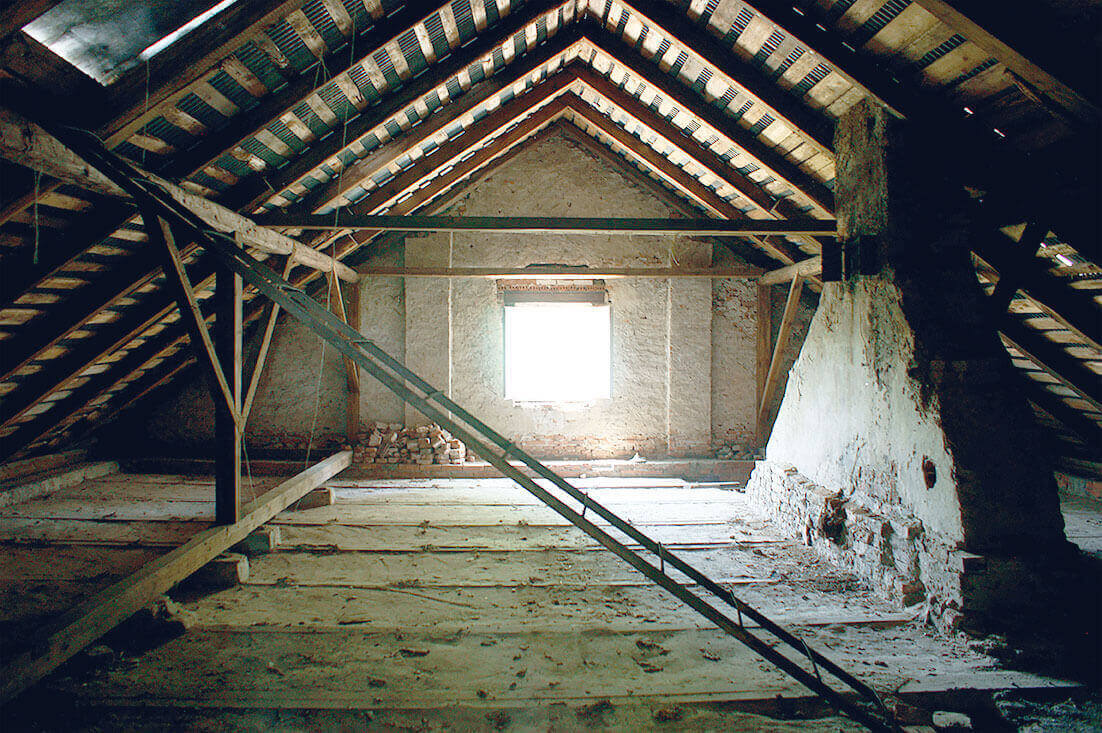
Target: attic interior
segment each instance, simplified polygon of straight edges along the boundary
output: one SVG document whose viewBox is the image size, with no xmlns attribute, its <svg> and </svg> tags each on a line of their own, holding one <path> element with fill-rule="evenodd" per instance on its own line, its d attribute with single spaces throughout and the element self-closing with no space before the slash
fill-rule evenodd
<svg viewBox="0 0 1102 733">
<path fill-rule="evenodd" d="M 5 730 L 1092 730 L 1102 726 L 1099 635 L 1102 520 L 1102 244 L 1099 229 L 1099 4 L 1045 0 L 1002 6 L 965 0 L 453 0 L 439 4 L 384 0 L 29 0 L 0 6 L 0 710 Z"/>
</svg>

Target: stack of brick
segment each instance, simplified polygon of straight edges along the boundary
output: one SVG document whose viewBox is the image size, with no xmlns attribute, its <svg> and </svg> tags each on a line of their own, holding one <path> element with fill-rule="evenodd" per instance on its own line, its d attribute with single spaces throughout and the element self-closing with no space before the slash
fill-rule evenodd
<svg viewBox="0 0 1102 733">
<path fill-rule="evenodd" d="M 417 464 L 421 465 L 442 464 L 455 465 L 462 464 L 468 456 L 465 444 L 437 425 L 420 426 L 413 428 L 403 428 L 401 424 L 390 424 L 378 422 L 363 431 L 360 438 L 353 448 L 353 463 Z"/>
</svg>

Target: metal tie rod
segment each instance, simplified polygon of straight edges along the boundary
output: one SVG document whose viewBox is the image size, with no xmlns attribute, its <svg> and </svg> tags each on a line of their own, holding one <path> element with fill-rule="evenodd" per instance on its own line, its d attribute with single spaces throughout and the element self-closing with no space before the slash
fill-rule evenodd
<svg viewBox="0 0 1102 733">
<path fill-rule="evenodd" d="M 143 178 L 129 164 L 102 148 L 98 141 L 64 128 L 44 128 L 130 193 L 141 204 L 152 205 L 166 220 L 186 228 L 197 244 L 216 256 L 225 267 L 236 273 L 415 408 L 455 434 L 509 478 L 658 585 L 837 708 L 875 731 L 900 731 L 876 691 L 809 646 L 804 641 L 771 620 L 577 488 L 493 430 L 305 294 L 242 249 L 229 235 L 211 231 L 201 219 Z M 510 455 L 578 502 L 583 510 L 590 509 L 658 558 L 658 567 L 572 508 L 507 460 Z M 811 673 L 758 637 L 741 623 L 743 613 L 811 664 Z M 665 572 L 666 562 L 738 612 L 736 621 Z M 826 671 L 863 699 L 858 702 L 823 682 L 819 671 Z"/>
</svg>

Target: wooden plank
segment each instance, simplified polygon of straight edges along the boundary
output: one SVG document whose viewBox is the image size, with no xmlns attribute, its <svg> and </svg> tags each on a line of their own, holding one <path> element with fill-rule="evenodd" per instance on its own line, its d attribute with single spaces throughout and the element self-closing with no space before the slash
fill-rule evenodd
<svg viewBox="0 0 1102 733">
<path fill-rule="evenodd" d="M 785 356 L 790 338 L 792 326 L 799 308 L 803 280 L 803 276 L 796 276 L 792 281 L 782 316 L 774 349 L 758 406 L 758 424 L 766 428 L 764 432 L 769 432 L 771 428 L 770 413 L 770 404 L 780 379 L 781 363 Z"/>
<path fill-rule="evenodd" d="M 9 109 L 0 109 L 0 155 L 23 165 L 31 166 L 57 178 L 108 196 L 117 197 L 126 195 L 120 186 L 83 160 L 70 149 L 37 125 Z M 216 231 L 233 234 L 241 243 L 271 254 L 291 255 L 303 265 L 337 272 L 342 279 L 353 282 L 356 274 L 345 265 L 284 235 L 258 227 L 248 218 L 219 204 L 192 193 L 164 179 L 135 167 L 137 173 L 166 192 L 178 203 L 188 209 Z"/>
<path fill-rule="evenodd" d="M 310 491 L 351 465 L 351 451 L 345 451 L 330 456 L 242 507 L 242 519 L 234 523 L 205 530 L 184 544 L 72 609 L 44 630 L 36 648 L 18 655 L 7 664 L 0 675 L 0 701 L 8 702 L 158 596 L 171 588 L 267 522 Z"/>
<path fill-rule="evenodd" d="M 572 96 L 566 100 L 568 108 L 591 124 L 639 159 L 658 171 L 675 185 L 699 201 L 721 218 L 732 220 L 747 220 L 746 215 L 712 190 L 702 185 L 698 180 L 639 140 L 579 98 Z M 754 237 L 749 238 L 753 242 L 769 255 L 788 265 L 796 259 L 788 248 Z M 679 136 L 675 135 L 670 142 L 677 146 Z M 693 157 L 681 150 L 684 156 Z"/>
<path fill-rule="evenodd" d="M 87 449 L 74 449 L 6 463 L 0 465 L 0 483 L 7 484 L 19 480 L 36 473 L 55 470 L 64 466 L 76 464 L 84 460 L 87 456 Z"/>
<path fill-rule="evenodd" d="M 577 32 L 565 32 L 537 51 L 534 57 L 525 56 L 520 60 L 525 63 L 520 71 L 513 72 L 511 66 L 481 83 L 405 133 L 374 150 L 366 157 L 353 163 L 336 178 L 311 192 L 294 206 L 296 210 L 312 212 L 325 207 L 340 205 L 344 200 L 342 194 L 391 164 L 398 158 L 410 152 L 477 109 L 485 107 L 490 100 L 496 100 L 503 91 L 515 86 L 518 82 L 532 77 L 542 68 L 567 52 L 581 38 Z M 381 121 L 385 119 L 381 114 L 372 115 L 373 120 Z"/>
<path fill-rule="evenodd" d="M 205 23 L 150 59 L 147 65 L 116 82 L 111 91 L 112 120 L 100 129 L 108 147 L 114 147 L 142 128 L 161 113 L 164 108 L 175 105 L 188 94 L 193 84 L 210 78 L 224 59 L 254 36 L 261 35 L 264 29 L 278 22 L 288 14 L 304 5 L 305 0 L 284 0 L 274 3 L 236 3 L 218 15 L 216 22 Z"/>
<path fill-rule="evenodd" d="M 465 267 L 450 268 L 378 267 L 361 267 L 359 271 L 361 278 L 376 277 L 431 278 L 532 279 L 570 280 L 575 279 L 670 278 L 704 278 L 747 279 L 756 278 L 761 271 L 751 266 L 732 266 L 709 268 L 630 267 L 622 268 L 607 268 L 537 266 L 522 268 Z"/>
<path fill-rule="evenodd" d="M 632 75 L 674 102 L 677 106 L 693 115 L 726 137 L 757 163 L 767 169 L 776 177 L 807 198 L 821 215 L 833 215 L 834 201 L 832 192 L 772 148 L 744 129 L 734 120 L 700 99 L 699 95 L 689 90 L 621 46 L 615 46 L 602 35 L 593 34 L 585 36 L 587 41 Z"/>
<path fill-rule="evenodd" d="M 1022 53 L 1019 49 L 1029 49 L 1029 53 L 1053 56 L 1053 49 L 1044 49 L 1039 39 L 1044 36 L 1028 26 L 1015 23 L 1016 15 L 995 11 L 981 3 L 944 0 L 916 0 L 916 3 L 958 33 L 994 57 L 1044 98 L 1057 105 L 1068 115 L 1079 121 L 1094 125 L 1098 123 L 1099 109 L 1097 105 L 1053 75 Z"/>
<path fill-rule="evenodd" d="M 733 82 L 736 88 L 765 107 L 774 118 L 782 120 L 823 153 L 832 151 L 833 137 L 832 126 L 829 120 L 810 111 L 772 82 L 755 72 L 729 49 L 693 22 L 679 10 L 654 0 L 634 0 L 629 5 L 643 22 L 666 37 L 674 39 L 692 55 L 699 55 L 707 66 L 712 66 Z"/>
<path fill-rule="evenodd" d="M 1041 368 L 1074 390 L 1097 409 L 1102 410 L 1102 379 L 1084 363 L 1069 354 L 1058 344 L 1048 340 L 1042 333 L 1023 325 L 1011 316 L 1006 316 L 999 325 L 999 332 L 1016 348 L 1028 357 Z"/>
<path fill-rule="evenodd" d="M 254 219 L 258 225 L 282 229 L 331 230 L 427 231 L 431 232 L 460 231 L 531 233 L 594 233 L 636 235 L 736 236 L 785 234 L 794 235 L 835 236 L 837 228 L 833 219 L 723 220 L 704 218 L 647 218 L 483 216 L 478 217 L 366 215 L 350 216 L 339 211 L 333 214 L 315 215 L 293 215 L 279 214 L 259 215 Z"/>
<path fill-rule="evenodd" d="M 807 278 L 816 276 L 821 272 L 822 256 L 817 256 L 802 260 L 796 263 L 763 274 L 758 281 L 758 285 L 767 286 L 790 282 L 797 276 Z"/>
<path fill-rule="evenodd" d="M 756 399 L 755 404 L 759 406 L 765 402 L 765 389 L 768 377 L 772 353 L 772 286 L 764 285 L 759 281 L 757 300 L 756 351 L 755 375 L 756 379 Z M 769 439 L 767 426 L 761 421 L 761 413 L 760 409 L 755 412 L 756 420 L 756 433 L 759 446 L 764 447 Z"/>
<path fill-rule="evenodd" d="M 275 120 L 292 113 L 294 108 L 314 95 L 319 87 L 319 79 L 331 79 L 346 73 L 365 60 L 382 51 L 395 35 L 425 19 L 426 9 L 423 4 L 410 4 L 389 18 L 386 23 L 377 24 L 362 37 L 342 51 L 320 60 L 321 76 L 312 72 L 298 76 L 277 92 L 266 97 L 255 107 L 234 117 L 218 135 L 205 137 L 190 152 L 190 159 L 181 159 L 177 164 L 166 169 L 165 174 L 170 177 L 185 176 L 197 161 L 216 161 L 228 147 L 227 140 L 238 142 L 254 135 Z M 399 98 L 407 101 L 392 114 L 428 93 L 442 81 L 434 74 L 428 74 L 414 85 L 421 93 L 412 99 L 404 88 Z M 364 119 L 352 122 L 337 140 L 354 141 L 371 130 L 362 128 Z M 532 22 L 555 4 L 552 0 L 541 0 L 525 10 L 524 17 Z M 377 121 L 372 126 L 385 122 L 375 113 L 369 118 Z M 352 45 L 365 51 L 352 55 Z M 498 44 L 506 40 L 495 35 Z M 338 148 L 324 157 L 333 156 Z M 388 102 L 386 109 L 390 109 L 392 102 Z"/>
</svg>

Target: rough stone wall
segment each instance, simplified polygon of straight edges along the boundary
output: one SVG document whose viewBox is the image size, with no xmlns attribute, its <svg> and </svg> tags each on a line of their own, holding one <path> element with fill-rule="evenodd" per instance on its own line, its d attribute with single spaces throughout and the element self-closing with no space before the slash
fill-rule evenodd
<svg viewBox="0 0 1102 733">
<path fill-rule="evenodd" d="M 360 318 L 363 333 L 495 428 L 540 456 L 559 458 L 708 455 L 714 443 L 753 442 L 756 287 L 746 280 L 671 279 L 626 279 L 606 281 L 613 312 L 613 399 L 583 406 L 515 405 L 503 398 L 501 301 L 493 280 L 370 278 L 361 283 Z M 445 213 L 453 215 L 511 215 L 657 217 L 678 216 L 674 208 L 559 134 L 528 148 L 476 185 Z M 365 266 L 522 267 L 536 262 L 625 267 L 706 267 L 713 262 L 712 244 L 690 238 L 491 234 L 415 235 L 371 255 Z M 246 435 L 247 444 L 277 446 L 280 434 L 308 435 L 314 414 L 320 351 L 318 339 L 289 318 L 280 318 Z M 144 429 L 153 441 L 183 449 L 207 449 L 213 438 L 212 408 L 204 382 L 197 380 L 145 418 Z M 315 433 L 344 433 L 346 388 L 342 362 L 326 348 Z M 361 381 L 361 421 L 418 424 L 425 420 L 367 375 Z M 738 262 L 726 249 L 716 248 L 718 265 Z M 255 337 L 246 354 L 255 353 Z"/>
<path fill-rule="evenodd" d="M 900 600 L 911 600 L 923 585 L 935 618 L 951 626 L 963 614 L 994 616 L 1013 605 L 1013 586 L 991 568 L 1011 569 L 1065 547 L 1053 476 L 1035 454 L 1036 428 L 1023 397 L 1016 392 L 1008 356 L 999 342 L 968 257 L 966 231 L 956 218 L 965 207 L 955 196 L 960 187 L 930 177 L 922 159 L 921 144 L 889 120 L 889 115 L 863 102 L 839 122 L 836 140 L 840 231 L 846 241 L 872 248 L 872 271 L 827 284 L 800 354 L 792 370 L 763 463 L 754 471 L 748 491 L 776 518 L 830 556 L 849 565 Z M 984 561 L 969 560 L 961 551 L 984 554 Z"/>
</svg>

